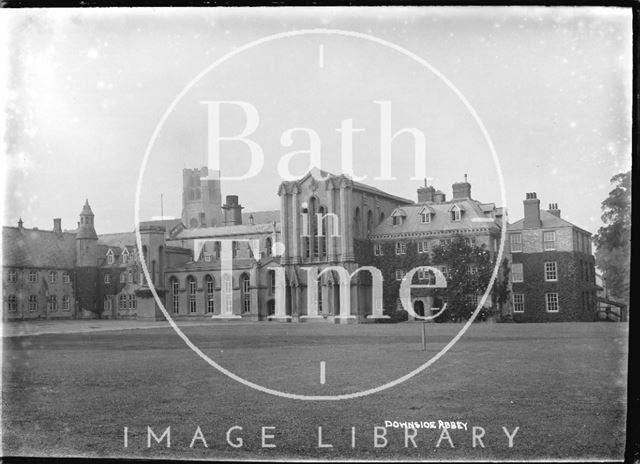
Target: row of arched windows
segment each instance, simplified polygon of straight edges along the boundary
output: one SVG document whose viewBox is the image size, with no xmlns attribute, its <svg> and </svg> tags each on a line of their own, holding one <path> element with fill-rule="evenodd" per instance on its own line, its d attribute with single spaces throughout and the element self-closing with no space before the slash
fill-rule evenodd
<svg viewBox="0 0 640 464">
<path fill-rule="evenodd" d="M 215 280 L 212 275 L 206 274 L 203 280 L 203 288 L 205 313 L 215 313 L 215 300 L 214 296 L 215 288 Z M 198 305 L 198 300 L 197 295 L 198 289 L 197 280 L 194 276 L 190 275 L 186 277 L 185 288 L 187 295 L 188 313 L 192 314 L 197 313 Z M 239 277 L 239 284 L 241 295 L 242 308 L 243 312 L 248 313 L 251 311 L 250 284 L 250 278 L 248 274 L 242 273 Z M 180 312 L 180 284 L 179 280 L 176 276 L 172 276 L 169 280 L 169 297 L 168 301 L 171 306 L 171 311 L 176 314 Z M 228 312 L 232 312 L 232 297 L 231 293 L 233 288 L 231 280 L 227 280 L 223 282 L 224 288 L 227 293 L 227 301 L 222 302 Z"/>
</svg>

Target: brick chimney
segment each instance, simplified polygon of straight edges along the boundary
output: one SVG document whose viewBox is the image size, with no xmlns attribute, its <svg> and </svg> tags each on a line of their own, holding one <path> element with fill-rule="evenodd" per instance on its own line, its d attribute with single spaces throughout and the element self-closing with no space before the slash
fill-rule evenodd
<svg viewBox="0 0 640 464">
<path fill-rule="evenodd" d="M 424 182 L 424 186 L 419 187 L 417 190 L 418 203 L 430 202 L 434 201 L 433 198 L 435 191 L 434 187 L 427 185 L 427 181 L 425 178 Z"/>
<path fill-rule="evenodd" d="M 62 233 L 61 222 L 61 218 L 54 218 L 53 221 L 53 231 L 58 234 L 60 234 Z"/>
<path fill-rule="evenodd" d="M 436 190 L 438 191 L 434 192 L 433 199 L 434 202 L 440 204 L 445 202 L 446 200 L 446 195 L 440 190 Z"/>
<path fill-rule="evenodd" d="M 464 175 L 465 179 L 464 182 L 453 183 L 452 187 L 453 199 L 460 199 L 471 198 L 471 184 L 467 182 L 467 174 Z"/>
<path fill-rule="evenodd" d="M 541 228 L 540 211 L 540 201 L 537 197 L 537 193 L 533 192 L 530 193 L 526 193 L 526 198 L 523 202 L 524 208 L 524 228 L 530 229 L 533 228 Z"/>
<path fill-rule="evenodd" d="M 18 223 L 18 227 L 21 231 L 23 228 L 23 221 L 20 217 Z"/>
<path fill-rule="evenodd" d="M 551 214 L 552 214 L 558 217 L 561 217 L 561 211 L 558 207 L 558 204 L 556 203 L 550 203 L 547 211 Z"/>
</svg>

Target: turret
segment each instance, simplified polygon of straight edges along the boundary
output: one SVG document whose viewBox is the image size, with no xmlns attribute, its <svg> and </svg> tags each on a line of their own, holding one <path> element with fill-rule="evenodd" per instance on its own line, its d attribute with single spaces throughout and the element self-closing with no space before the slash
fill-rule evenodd
<svg viewBox="0 0 640 464">
<path fill-rule="evenodd" d="M 97 246 L 98 238 L 94 226 L 94 215 L 87 199 L 80 214 L 80 221 L 76 236 L 76 265 L 79 267 L 93 267 L 97 266 Z"/>
</svg>

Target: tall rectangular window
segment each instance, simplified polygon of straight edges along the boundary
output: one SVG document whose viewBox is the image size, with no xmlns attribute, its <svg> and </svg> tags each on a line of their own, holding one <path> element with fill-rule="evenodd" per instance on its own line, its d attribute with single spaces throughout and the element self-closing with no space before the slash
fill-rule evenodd
<svg viewBox="0 0 640 464">
<path fill-rule="evenodd" d="M 15 295 L 9 295 L 8 298 L 8 311 L 11 312 L 16 312 L 17 310 L 17 296 Z"/>
<path fill-rule="evenodd" d="M 520 313 L 524 312 L 524 294 L 515 294 L 514 292 L 513 297 L 513 308 L 514 312 Z"/>
<path fill-rule="evenodd" d="M 48 303 L 47 307 L 48 311 L 52 311 L 53 312 L 57 311 L 57 296 L 55 295 L 50 295 L 48 298 Z"/>
<path fill-rule="evenodd" d="M 64 295 L 62 298 L 62 310 L 65 311 L 69 311 L 70 309 L 70 298 L 68 295 Z"/>
<path fill-rule="evenodd" d="M 38 272 L 34 270 L 30 270 L 28 274 L 28 280 L 30 283 L 34 283 L 37 282 L 38 276 Z"/>
<path fill-rule="evenodd" d="M 543 232 L 543 249 L 546 251 L 555 250 L 556 248 L 556 235 L 555 231 L 547 231 Z"/>
<path fill-rule="evenodd" d="M 49 283 L 56 283 L 57 281 L 57 272 L 55 271 L 50 271 L 49 274 Z"/>
<path fill-rule="evenodd" d="M 377 256 L 382 256 L 383 254 L 383 250 L 382 245 L 381 243 L 377 243 L 375 244 L 374 245 L 374 255 Z"/>
<path fill-rule="evenodd" d="M 418 253 L 428 253 L 428 241 L 419 241 L 418 244 Z"/>
<path fill-rule="evenodd" d="M 523 282 L 523 264 L 521 263 L 513 263 L 512 266 L 512 282 Z"/>
<path fill-rule="evenodd" d="M 15 270 L 11 270 L 9 271 L 8 272 L 8 278 L 7 278 L 9 283 L 13 283 L 17 282 L 17 273 Z"/>
<path fill-rule="evenodd" d="M 546 262 L 544 263 L 545 267 L 545 281 L 557 281 L 557 262 Z"/>
<path fill-rule="evenodd" d="M 511 252 L 513 253 L 518 252 L 522 252 L 523 249 L 522 244 L 522 236 L 521 232 L 516 234 L 511 234 L 510 237 Z"/>
<path fill-rule="evenodd" d="M 37 310 L 38 303 L 38 299 L 37 295 L 30 295 L 28 301 L 28 307 L 29 311 L 33 312 Z"/>
<path fill-rule="evenodd" d="M 558 293 L 547 293 L 545 294 L 546 304 L 546 311 L 549 312 L 558 312 L 559 310 L 559 306 Z"/>
<path fill-rule="evenodd" d="M 395 276 L 396 280 L 402 280 L 402 279 L 404 276 L 404 270 L 400 269 L 397 269 L 395 272 Z"/>
</svg>

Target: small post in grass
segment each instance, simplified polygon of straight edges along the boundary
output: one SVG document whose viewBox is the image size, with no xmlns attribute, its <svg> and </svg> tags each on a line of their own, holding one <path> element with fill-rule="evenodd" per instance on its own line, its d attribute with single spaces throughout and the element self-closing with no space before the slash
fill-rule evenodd
<svg viewBox="0 0 640 464">
<path fill-rule="evenodd" d="M 423 351 L 426 351 L 426 321 L 424 318 L 422 321 L 422 343 Z"/>
</svg>

